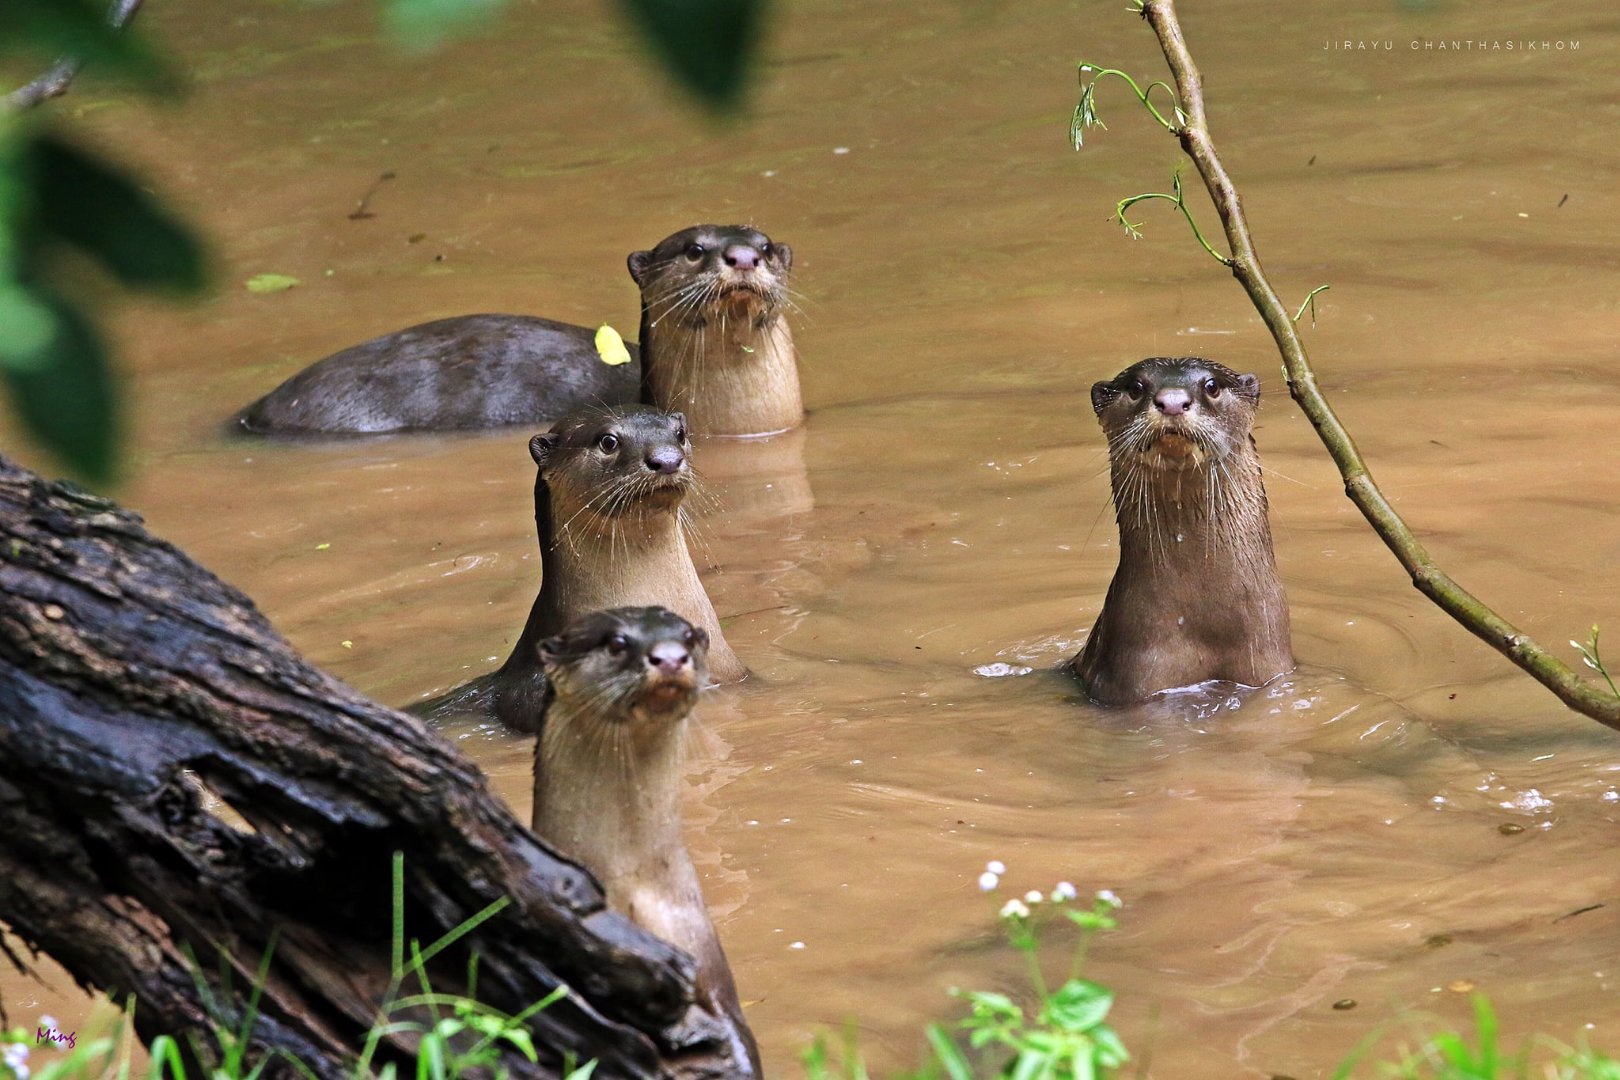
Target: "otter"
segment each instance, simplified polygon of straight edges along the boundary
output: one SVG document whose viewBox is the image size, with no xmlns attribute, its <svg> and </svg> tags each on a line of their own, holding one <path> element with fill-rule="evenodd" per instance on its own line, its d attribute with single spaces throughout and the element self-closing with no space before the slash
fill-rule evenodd
<svg viewBox="0 0 1620 1080">
<path fill-rule="evenodd" d="M 632 253 L 627 260 L 631 275 L 642 291 L 643 401 L 667 409 L 685 410 L 699 434 L 740 436 L 777 433 L 797 426 L 804 418 L 794 344 L 784 313 L 788 305 L 787 276 L 792 264 L 792 249 L 744 226 L 698 226 L 667 238 L 651 250 Z"/>
<path fill-rule="evenodd" d="M 705 631 L 663 607 L 623 607 L 586 614 L 537 646 L 549 687 L 538 726 L 534 765 L 533 831 L 592 872 L 603 886 L 609 904 L 642 927 L 691 954 L 698 961 L 698 996 L 718 1015 L 731 1018 L 738 1039 L 737 1058 L 752 1065 L 754 1077 L 761 1075 L 757 1048 L 743 1016 L 732 973 L 706 909 L 699 882 L 681 835 L 680 799 L 687 720 L 704 679 L 709 640 Z"/>
<path fill-rule="evenodd" d="M 430 718 L 472 715 L 491 716 L 515 730 L 529 730 L 546 688 L 537 643 L 562 631 L 576 617 L 604 607 L 658 603 L 682 613 L 704 628 L 709 638 L 708 669 L 719 681 L 737 681 L 748 673 L 727 642 L 685 544 L 681 503 L 694 483 L 686 418 L 642 405 L 588 408 L 565 417 L 551 432 L 533 436 L 528 447 L 538 469 L 534 491 L 535 515 L 541 554 L 541 587 L 515 647 L 502 667 L 411 710 Z"/>
<path fill-rule="evenodd" d="M 626 264 L 641 290 L 641 348 L 628 344 L 632 361 L 613 366 L 598 356 L 592 329 L 531 316 L 482 314 L 437 320 L 365 341 L 310 365 L 235 415 L 233 429 L 259 434 L 291 436 L 470 430 L 550 422 L 585 405 L 643 403 L 688 413 L 698 434 L 732 436 L 767 434 L 796 426 L 803 418 L 795 350 L 785 317 L 793 250 L 751 227 L 705 224 L 681 230 L 649 250 L 630 253 Z"/>
<path fill-rule="evenodd" d="M 1120 560 L 1101 611 L 1084 646 L 1070 665 L 1092 699 L 1107 705 L 1141 702 L 1160 692 L 1216 679 L 1257 687 L 1292 668 L 1288 609 L 1276 568 L 1268 521 L 1268 509 L 1252 427 L 1259 400 L 1259 379 L 1202 358 L 1149 358 L 1092 387 L 1090 399 L 1109 446 L 1112 493 L 1120 536 Z"/>
</svg>

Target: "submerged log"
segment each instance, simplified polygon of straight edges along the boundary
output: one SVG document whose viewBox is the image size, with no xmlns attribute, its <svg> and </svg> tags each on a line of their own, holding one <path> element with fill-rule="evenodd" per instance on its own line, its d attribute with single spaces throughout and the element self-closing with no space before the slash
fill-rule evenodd
<svg viewBox="0 0 1620 1080">
<path fill-rule="evenodd" d="M 150 533 L 137 515 L 66 484 L 47 482 L 0 457 L 0 918 L 29 948 L 50 954 L 88 988 L 137 998 L 136 1027 L 142 1038 L 237 1026 L 262 957 L 275 942 L 250 1043 L 254 1056 L 287 1050 L 322 1078 L 350 1075 L 364 1034 L 375 1022 L 392 973 L 390 919 L 392 852 L 404 852 L 406 934 L 427 945 L 503 896 L 511 903 L 428 964 L 435 991 L 466 991 L 469 954 L 477 954 L 477 999 L 514 1014 L 564 984 L 570 993 L 529 1022 L 542 1063 L 506 1053 L 512 1076 L 556 1076 L 565 1054 L 600 1059 L 596 1077 L 728 1077 L 749 1075 L 748 1065 L 730 1060 L 727 1022 L 694 1005 L 693 961 L 607 908 L 591 876 L 557 856 L 512 816 L 476 767 L 418 720 L 375 703 L 301 659 L 244 596 Z M 410 1060 L 414 1037 L 402 1032 L 386 1041 L 373 1065 Z"/>
</svg>

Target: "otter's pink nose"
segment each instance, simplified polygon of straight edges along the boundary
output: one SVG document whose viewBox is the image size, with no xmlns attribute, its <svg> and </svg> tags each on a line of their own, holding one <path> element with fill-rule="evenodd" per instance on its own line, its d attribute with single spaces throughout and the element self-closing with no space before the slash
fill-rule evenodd
<svg viewBox="0 0 1620 1080">
<path fill-rule="evenodd" d="M 754 247 L 744 244 L 734 244 L 727 247 L 723 254 L 725 262 L 730 266 L 740 270 L 753 270 L 759 262 L 760 254 Z"/>
<path fill-rule="evenodd" d="M 670 446 L 656 447 L 649 452 L 645 460 L 646 467 L 651 471 L 662 474 L 672 474 L 679 471 L 684 462 L 684 455 L 680 449 Z"/>
<path fill-rule="evenodd" d="M 1156 408 L 1167 416 L 1175 416 L 1182 415 L 1191 410 L 1192 400 L 1190 393 L 1185 389 L 1173 387 L 1166 387 L 1157 392 L 1154 399 Z"/>
<path fill-rule="evenodd" d="M 669 675 L 677 674 L 690 664 L 690 654 L 687 648 L 679 643 L 665 641 L 653 645 L 648 654 L 648 664 L 660 672 Z"/>
</svg>

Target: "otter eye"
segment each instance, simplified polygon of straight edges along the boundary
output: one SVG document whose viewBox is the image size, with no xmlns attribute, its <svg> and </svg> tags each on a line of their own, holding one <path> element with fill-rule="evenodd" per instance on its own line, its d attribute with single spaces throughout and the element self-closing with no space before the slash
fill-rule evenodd
<svg viewBox="0 0 1620 1080">
<path fill-rule="evenodd" d="M 619 437 L 610 431 L 599 436 L 596 442 L 597 447 L 604 453 L 613 453 L 618 449 L 620 442 Z"/>
<path fill-rule="evenodd" d="M 1138 398 L 1146 392 L 1147 387 L 1144 381 L 1140 377 L 1132 380 L 1127 389 L 1130 395 L 1133 399 Z"/>
<path fill-rule="evenodd" d="M 695 629 L 689 629 L 682 635 L 682 643 L 689 648 L 695 647 L 699 638 Z"/>
<path fill-rule="evenodd" d="M 687 258 L 694 261 L 700 261 L 707 252 L 707 249 L 702 243 L 694 242 L 687 245 L 684 252 Z"/>
<path fill-rule="evenodd" d="M 688 433 L 684 425 L 677 428 L 675 434 L 675 438 L 678 443 L 686 443 Z"/>
<path fill-rule="evenodd" d="M 615 633 L 606 640 L 605 645 L 608 652 L 614 656 L 622 656 L 629 650 L 629 640 L 623 633 Z"/>
<path fill-rule="evenodd" d="M 1218 382 L 1213 378 L 1209 378 L 1204 381 L 1203 389 L 1209 398 L 1214 399 L 1219 397 L 1222 389 Z"/>
<path fill-rule="evenodd" d="M 769 259 L 772 254 L 772 245 L 768 240 L 761 243 L 758 247 L 758 249 L 762 258 Z"/>
</svg>

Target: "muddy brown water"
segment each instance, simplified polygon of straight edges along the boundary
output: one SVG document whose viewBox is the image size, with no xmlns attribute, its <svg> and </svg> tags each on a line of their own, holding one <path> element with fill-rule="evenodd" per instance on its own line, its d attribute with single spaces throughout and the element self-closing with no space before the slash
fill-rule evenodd
<svg viewBox="0 0 1620 1080">
<path fill-rule="evenodd" d="M 153 107 L 89 79 L 54 108 L 148 173 L 216 242 L 220 290 L 191 309 L 121 304 L 111 318 L 133 402 L 132 478 L 118 494 L 156 529 L 245 591 L 309 657 L 386 702 L 409 703 L 504 658 L 536 587 L 526 432 L 294 446 L 222 438 L 221 419 L 307 362 L 346 344 L 429 317 L 496 309 L 633 328 L 635 296 L 622 257 L 695 220 L 751 220 L 795 247 L 807 428 L 786 440 L 698 447 L 716 501 L 699 547 L 711 595 L 754 679 L 706 698 L 689 808 L 690 840 L 772 1074 L 789 1076 L 811 1033 L 853 1025 L 877 1068 L 914 1063 L 924 1021 L 957 1014 L 950 986 L 1016 989 L 1021 976 L 974 881 L 989 858 L 1009 864 L 1008 887 L 1113 887 L 1125 901 L 1120 930 L 1094 944 L 1091 972 L 1117 990 L 1124 1038 L 1162 1078 L 1325 1077 L 1365 1033 L 1415 1009 L 1461 1020 L 1471 985 L 1492 995 L 1511 1043 L 1533 1030 L 1620 1048 L 1620 736 L 1572 715 L 1421 599 L 1355 513 L 1307 424 L 1283 394 L 1273 349 L 1238 288 L 1164 207 L 1145 207 L 1146 239 L 1131 243 L 1108 218 L 1115 199 L 1168 186 L 1176 148 L 1109 85 L 1102 100 L 1109 127 L 1078 157 L 1064 144 L 1078 58 L 1158 74 L 1152 35 L 1117 4 L 780 4 L 749 119 L 716 127 L 688 112 L 599 4 L 515 5 L 500 33 L 423 57 L 379 45 L 368 5 L 168 3 L 141 16 L 196 78 L 183 104 Z M 1618 22 L 1600 0 L 1493 7 L 1359 3 L 1301 13 L 1235 0 L 1183 11 L 1222 151 L 1243 192 L 1263 259 L 1285 298 L 1329 282 L 1308 340 L 1324 383 L 1391 497 L 1453 574 L 1555 648 L 1599 620 L 1620 643 L 1620 443 L 1607 416 L 1620 398 L 1620 216 L 1615 213 Z M 1260 373 L 1268 389 L 1259 425 L 1279 560 L 1293 609 L 1299 670 L 1264 691 L 1103 711 L 1046 671 L 1073 652 L 1100 605 L 1116 554 L 1088 385 L 1145 355 L 1190 353 Z M 486 730 L 448 730 L 526 816 L 528 745 Z M 43 987 L 6 975 L 0 986 L 15 1018 L 43 1010 L 72 1026 L 88 1007 L 60 974 Z M 252 295 L 242 281 L 268 271 L 302 279 L 291 292 Z M 45 464 L 8 425 L 7 452 Z M 365 220 L 347 216 L 384 171 Z M 976 675 L 998 662 L 1030 675 Z"/>
</svg>

